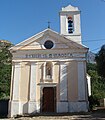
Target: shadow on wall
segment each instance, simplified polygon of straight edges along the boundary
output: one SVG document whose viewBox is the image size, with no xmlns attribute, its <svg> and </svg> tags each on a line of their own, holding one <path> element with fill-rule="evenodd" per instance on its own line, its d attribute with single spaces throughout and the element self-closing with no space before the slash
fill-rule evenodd
<svg viewBox="0 0 105 120">
<path fill-rule="evenodd" d="M 28 103 L 25 103 L 23 106 L 23 114 L 29 113 L 28 112 Z"/>
<path fill-rule="evenodd" d="M 22 114 L 23 116 L 27 115 L 32 116 L 30 115 L 35 115 L 35 114 L 40 112 L 41 108 L 42 105 L 41 105 L 39 101 L 41 100 L 39 100 L 36 105 L 34 103 L 33 106 L 30 106 L 33 108 L 29 108 L 29 102 L 26 102 L 23 106 L 22 110 Z M 34 107 L 35 110 L 33 112 L 29 113 L 29 109 L 33 109 Z M 39 103 L 39 104 L 38 105 L 38 103 Z M 40 107 L 39 108 L 39 106 L 40 106 Z"/>
</svg>

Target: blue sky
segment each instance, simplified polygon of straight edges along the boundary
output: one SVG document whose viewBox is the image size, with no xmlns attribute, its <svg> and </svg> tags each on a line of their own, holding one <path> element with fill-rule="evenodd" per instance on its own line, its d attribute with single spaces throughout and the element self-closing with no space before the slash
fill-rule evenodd
<svg viewBox="0 0 105 120">
<path fill-rule="evenodd" d="M 51 29 L 58 32 L 60 31 L 59 18 L 59 12 L 61 9 L 61 8 L 66 6 L 70 4 L 74 6 L 78 6 L 81 11 L 81 20 L 82 38 L 83 44 L 90 48 L 91 51 L 96 53 L 105 42 L 105 4 L 104 0 L 0 0 L 0 39 L 8 40 L 14 44 L 16 44 L 37 33 L 47 28 L 47 22 L 50 21 L 51 23 Z"/>
</svg>

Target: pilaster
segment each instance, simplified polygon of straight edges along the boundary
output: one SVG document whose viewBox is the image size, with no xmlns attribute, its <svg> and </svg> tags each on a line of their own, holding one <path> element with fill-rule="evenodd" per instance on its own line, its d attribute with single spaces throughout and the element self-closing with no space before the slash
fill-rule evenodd
<svg viewBox="0 0 105 120">
<path fill-rule="evenodd" d="M 86 91 L 85 80 L 86 80 L 85 76 L 86 72 L 85 74 L 85 69 L 84 62 L 80 61 L 82 62 L 78 62 L 78 100 L 81 101 L 87 100 L 86 99 Z"/>
<path fill-rule="evenodd" d="M 60 65 L 60 100 L 61 101 L 57 102 L 57 112 L 68 112 L 68 102 L 67 89 L 67 64 L 66 66 L 65 62 L 61 62 Z M 63 108 L 63 109 L 62 110 L 62 108 Z"/>
<path fill-rule="evenodd" d="M 60 65 L 60 101 L 67 101 L 67 65 L 63 62 L 61 62 Z"/>
<path fill-rule="evenodd" d="M 19 84 L 21 77 L 20 79 L 21 75 L 21 63 L 17 62 L 19 63 L 14 62 L 16 63 L 13 63 L 12 70 L 12 79 L 11 77 L 12 81 L 11 80 L 12 84 L 11 82 L 12 87 L 11 91 L 12 95 L 11 93 L 11 98 L 9 102 L 9 116 L 12 117 L 15 115 L 19 114 Z"/>
<path fill-rule="evenodd" d="M 21 75 L 21 63 L 15 63 L 14 73 L 13 86 L 13 100 L 19 100 L 19 84 L 21 77 L 20 79 Z"/>
<path fill-rule="evenodd" d="M 29 109 L 28 107 L 28 113 L 35 113 L 37 109 L 36 106 L 36 62 L 31 62 L 30 65 L 30 88 L 29 101 L 29 107 L 28 105 Z"/>
</svg>

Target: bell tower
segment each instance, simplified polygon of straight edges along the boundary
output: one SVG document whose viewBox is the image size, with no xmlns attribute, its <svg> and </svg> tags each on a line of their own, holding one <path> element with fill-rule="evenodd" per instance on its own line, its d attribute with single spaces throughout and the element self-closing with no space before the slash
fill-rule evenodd
<svg viewBox="0 0 105 120">
<path fill-rule="evenodd" d="M 79 7 L 74 7 L 70 5 L 66 7 L 63 7 L 61 11 L 60 12 L 60 33 L 69 39 L 73 40 L 73 41 L 78 43 L 81 44 L 81 33 L 80 18 L 80 12 L 78 8 Z"/>
</svg>

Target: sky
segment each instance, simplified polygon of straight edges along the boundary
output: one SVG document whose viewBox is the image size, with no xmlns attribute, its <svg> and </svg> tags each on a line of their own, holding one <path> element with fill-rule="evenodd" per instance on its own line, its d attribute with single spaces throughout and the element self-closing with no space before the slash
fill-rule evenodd
<svg viewBox="0 0 105 120">
<path fill-rule="evenodd" d="M 14 45 L 36 34 L 37 33 L 42 31 L 48 27 L 48 21 L 52 22 L 51 23 L 50 25 L 51 29 L 57 32 L 60 32 L 60 25 L 59 12 L 63 6 L 64 7 L 70 5 L 74 6 L 79 8 L 81 12 L 81 23 L 82 39 L 82 43 L 89 48 L 91 52 L 97 53 L 100 49 L 103 44 L 105 44 L 105 0 L 0 0 L 0 40 L 7 40 L 14 44 Z"/>
</svg>

